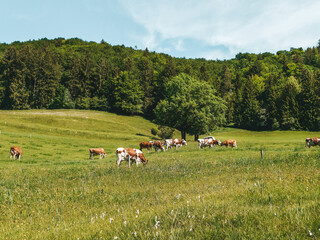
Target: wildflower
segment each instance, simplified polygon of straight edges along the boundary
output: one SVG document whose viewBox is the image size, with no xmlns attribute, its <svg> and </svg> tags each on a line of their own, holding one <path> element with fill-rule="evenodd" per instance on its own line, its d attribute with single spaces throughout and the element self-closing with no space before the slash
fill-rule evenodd
<svg viewBox="0 0 320 240">
<path fill-rule="evenodd" d="M 204 220 L 205 216 L 203 213 L 203 218 Z"/>
<path fill-rule="evenodd" d="M 200 203 L 201 196 L 200 195 L 197 197 L 198 199 Z"/>
<path fill-rule="evenodd" d="M 91 217 L 91 223 L 94 222 L 94 217 Z"/>
<path fill-rule="evenodd" d="M 157 220 L 157 216 L 155 216 L 155 228 L 157 229 L 160 225 L 160 221 Z"/>
<path fill-rule="evenodd" d="M 137 234 L 135 231 L 133 234 L 136 238 Z"/>
<path fill-rule="evenodd" d="M 174 212 L 174 211 L 172 208 L 171 213 L 172 216 Z"/>
<path fill-rule="evenodd" d="M 110 218 L 109 220 L 110 224 L 114 219 L 112 218 Z"/>
<path fill-rule="evenodd" d="M 181 196 L 181 194 L 178 194 L 177 198 L 178 200 Z"/>
<path fill-rule="evenodd" d="M 115 235 L 114 239 L 118 239 L 117 235 L 116 237 Z"/>
<path fill-rule="evenodd" d="M 309 229 L 309 236 L 312 236 L 313 235 L 311 231 Z"/>
<path fill-rule="evenodd" d="M 125 220 L 123 224 L 125 225 L 123 226 L 126 226 L 127 222 Z"/>
<path fill-rule="evenodd" d="M 192 224 L 191 226 L 189 231 L 192 231 Z"/>
</svg>

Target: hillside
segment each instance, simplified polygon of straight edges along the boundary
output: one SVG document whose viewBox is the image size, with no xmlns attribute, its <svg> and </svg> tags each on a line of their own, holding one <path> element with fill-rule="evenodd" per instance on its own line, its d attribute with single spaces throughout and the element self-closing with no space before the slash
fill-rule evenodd
<svg viewBox="0 0 320 240">
<path fill-rule="evenodd" d="M 320 114 L 318 110 L 320 105 L 320 46 L 312 47 L 306 49 L 298 48 L 293 48 L 289 50 L 280 50 L 275 54 L 266 52 L 261 54 L 239 53 L 232 59 L 224 61 L 214 60 L 175 58 L 165 54 L 130 48 L 123 46 L 113 46 L 103 41 L 99 43 L 83 41 L 77 38 L 68 39 L 58 38 L 52 40 L 46 39 L 24 42 L 15 42 L 11 44 L 0 44 L 0 109 L 84 109 L 108 111 L 129 115 L 140 115 L 151 119 L 155 119 L 154 109 L 165 96 L 165 87 L 172 79 L 182 73 L 187 74 L 198 81 L 208 83 L 215 91 L 216 95 L 225 101 L 226 109 L 225 113 L 226 119 L 224 126 L 235 126 L 247 129 L 258 130 L 309 130 L 316 131 L 320 130 Z"/>
<path fill-rule="evenodd" d="M 79 110 L 29 110 L 25 111 L 0 111 L 0 235 L 2 239 L 151 239 L 205 239 L 209 238 L 222 239 L 305 239 L 311 237 L 320 238 L 320 221 L 316 213 L 320 212 L 319 191 L 320 161 L 318 147 L 305 148 L 305 137 L 320 136 L 320 132 L 288 131 L 256 132 L 231 128 L 221 129 L 210 134 L 221 140 L 237 139 L 238 149 L 217 146 L 212 149 L 198 149 L 197 143 L 192 141 L 191 136 L 187 136 L 188 145 L 176 150 L 156 153 L 143 151 L 150 165 L 129 168 L 125 163 L 118 168 L 115 163 L 115 149 L 121 146 L 138 147 L 139 142 L 153 139 L 149 129 L 155 125 L 141 117 L 130 117 L 103 112 Z M 88 148 L 97 146 L 106 148 L 107 156 L 103 159 L 89 160 Z M 22 146 L 23 154 L 20 161 L 9 160 L 9 149 L 11 145 Z M 260 149 L 264 149 L 264 158 L 260 159 Z"/>
</svg>

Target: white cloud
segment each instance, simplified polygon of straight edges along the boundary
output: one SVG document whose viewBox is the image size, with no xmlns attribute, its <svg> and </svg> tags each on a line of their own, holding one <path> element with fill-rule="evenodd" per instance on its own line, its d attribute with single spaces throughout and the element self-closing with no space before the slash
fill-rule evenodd
<svg viewBox="0 0 320 240">
<path fill-rule="evenodd" d="M 178 0 L 174 1 L 170 0 L 147 1 L 141 0 L 132 1 L 128 0 L 119 0 L 135 21 L 146 29 L 147 35 L 140 37 L 143 45 L 151 49 L 156 50 L 162 46 L 163 42 L 169 39 L 179 39 L 173 46 L 178 51 L 187 51 L 184 47 L 184 39 L 194 39 L 212 47 L 219 45 L 223 45 L 230 49 L 233 56 L 239 52 L 254 52 L 258 53 L 267 51 L 272 52 L 293 47 L 311 47 L 315 45 L 320 37 L 320 16 L 319 12 L 320 8 L 320 2 L 316 0 L 295 1 L 291 0 L 284 0 L 280 1 L 272 0 L 265 1 L 247 0 L 217 0 L 213 1 L 199 0 Z M 230 58 L 230 53 L 225 52 L 225 57 L 221 50 L 217 53 L 215 49 L 213 52 L 222 58 Z"/>
</svg>

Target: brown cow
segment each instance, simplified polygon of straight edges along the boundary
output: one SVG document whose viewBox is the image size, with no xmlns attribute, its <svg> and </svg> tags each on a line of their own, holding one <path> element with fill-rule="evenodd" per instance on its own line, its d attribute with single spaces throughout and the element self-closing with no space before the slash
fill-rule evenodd
<svg viewBox="0 0 320 240">
<path fill-rule="evenodd" d="M 10 148 L 10 160 L 12 157 L 14 161 L 15 159 L 15 157 L 18 156 L 18 159 L 19 161 L 22 155 L 22 149 L 16 146 L 14 146 Z"/>
<path fill-rule="evenodd" d="M 320 146 L 320 138 L 316 137 L 314 138 L 306 138 L 306 147 L 307 145 L 310 149 L 311 146 Z"/>
<path fill-rule="evenodd" d="M 129 168 L 131 165 L 130 160 L 131 160 L 135 161 L 137 166 L 141 163 L 146 164 L 148 164 L 148 162 L 141 151 L 137 149 L 129 148 L 119 148 L 116 150 L 117 160 L 117 165 L 120 166 L 122 160 L 123 161 L 128 160 L 129 164 Z"/>
<path fill-rule="evenodd" d="M 154 141 L 153 143 L 153 147 L 156 149 L 154 150 L 158 152 L 158 151 L 160 148 L 163 152 L 165 150 L 164 147 L 163 147 L 161 142 L 159 141 Z"/>
<path fill-rule="evenodd" d="M 91 160 L 95 159 L 93 157 L 96 155 L 100 155 L 100 160 L 102 157 L 105 158 L 106 154 L 103 148 L 91 148 L 89 149 L 90 155 L 90 157 L 88 157 L 93 159 Z"/>
<path fill-rule="evenodd" d="M 232 147 L 236 147 L 237 148 L 236 140 L 225 140 L 222 144 L 221 142 L 221 146 L 225 145 L 227 147 L 231 146 Z"/>
<path fill-rule="evenodd" d="M 152 150 L 153 142 L 141 142 L 140 145 L 140 150 L 141 152 L 143 148 L 147 148 L 148 150 L 148 154 L 151 148 Z"/>
</svg>

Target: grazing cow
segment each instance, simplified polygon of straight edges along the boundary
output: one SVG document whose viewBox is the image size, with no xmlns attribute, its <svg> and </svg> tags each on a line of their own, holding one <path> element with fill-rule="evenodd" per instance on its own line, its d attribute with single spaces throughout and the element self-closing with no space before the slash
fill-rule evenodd
<svg viewBox="0 0 320 240">
<path fill-rule="evenodd" d="M 148 150 L 148 154 L 151 148 L 152 150 L 153 142 L 141 142 L 140 145 L 140 150 L 141 152 L 143 148 L 147 148 Z"/>
<path fill-rule="evenodd" d="M 166 150 L 169 150 L 167 149 L 173 147 L 171 146 L 176 146 L 176 150 L 183 145 L 187 145 L 187 144 L 186 140 L 182 139 L 166 139 L 165 142 Z"/>
<path fill-rule="evenodd" d="M 225 140 L 222 144 L 221 142 L 221 146 L 225 145 L 227 147 L 231 146 L 232 147 L 236 147 L 237 148 L 236 140 Z"/>
<path fill-rule="evenodd" d="M 129 148 L 118 148 L 116 151 L 117 158 L 116 161 L 117 165 L 120 166 L 121 162 L 127 160 L 128 160 L 129 164 L 129 168 L 131 165 L 130 160 L 135 161 L 137 166 L 141 163 L 146 164 L 148 164 L 148 162 L 141 151 L 137 149 Z"/>
<path fill-rule="evenodd" d="M 216 145 L 221 145 L 221 144 L 220 140 L 216 140 L 212 138 L 205 138 L 203 139 L 198 139 L 198 143 L 199 149 L 204 148 L 202 147 L 206 147 L 208 146 L 212 148 Z"/>
<path fill-rule="evenodd" d="M 159 141 L 154 141 L 153 143 L 153 147 L 156 149 L 154 150 L 158 152 L 158 151 L 160 148 L 163 152 L 165 150 L 164 147 L 163 147 L 161 142 Z"/>
<path fill-rule="evenodd" d="M 314 138 L 306 138 L 306 147 L 307 145 L 310 149 L 311 146 L 318 146 L 316 145 L 320 146 L 320 138 L 316 137 Z"/>
<path fill-rule="evenodd" d="M 16 146 L 14 146 L 10 148 L 10 160 L 12 157 L 14 161 L 16 156 L 17 156 L 19 161 L 22 155 L 22 149 Z"/>
<path fill-rule="evenodd" d="M 89 149 L 90 155 L 89 159 L 90 158 L 92 158 L 92 161 L 95 155 L 100 155 L 100 160 L 102 157 L 105 158 L 106 154 L 103 148 L 91 148 Z"/>
</svg>

